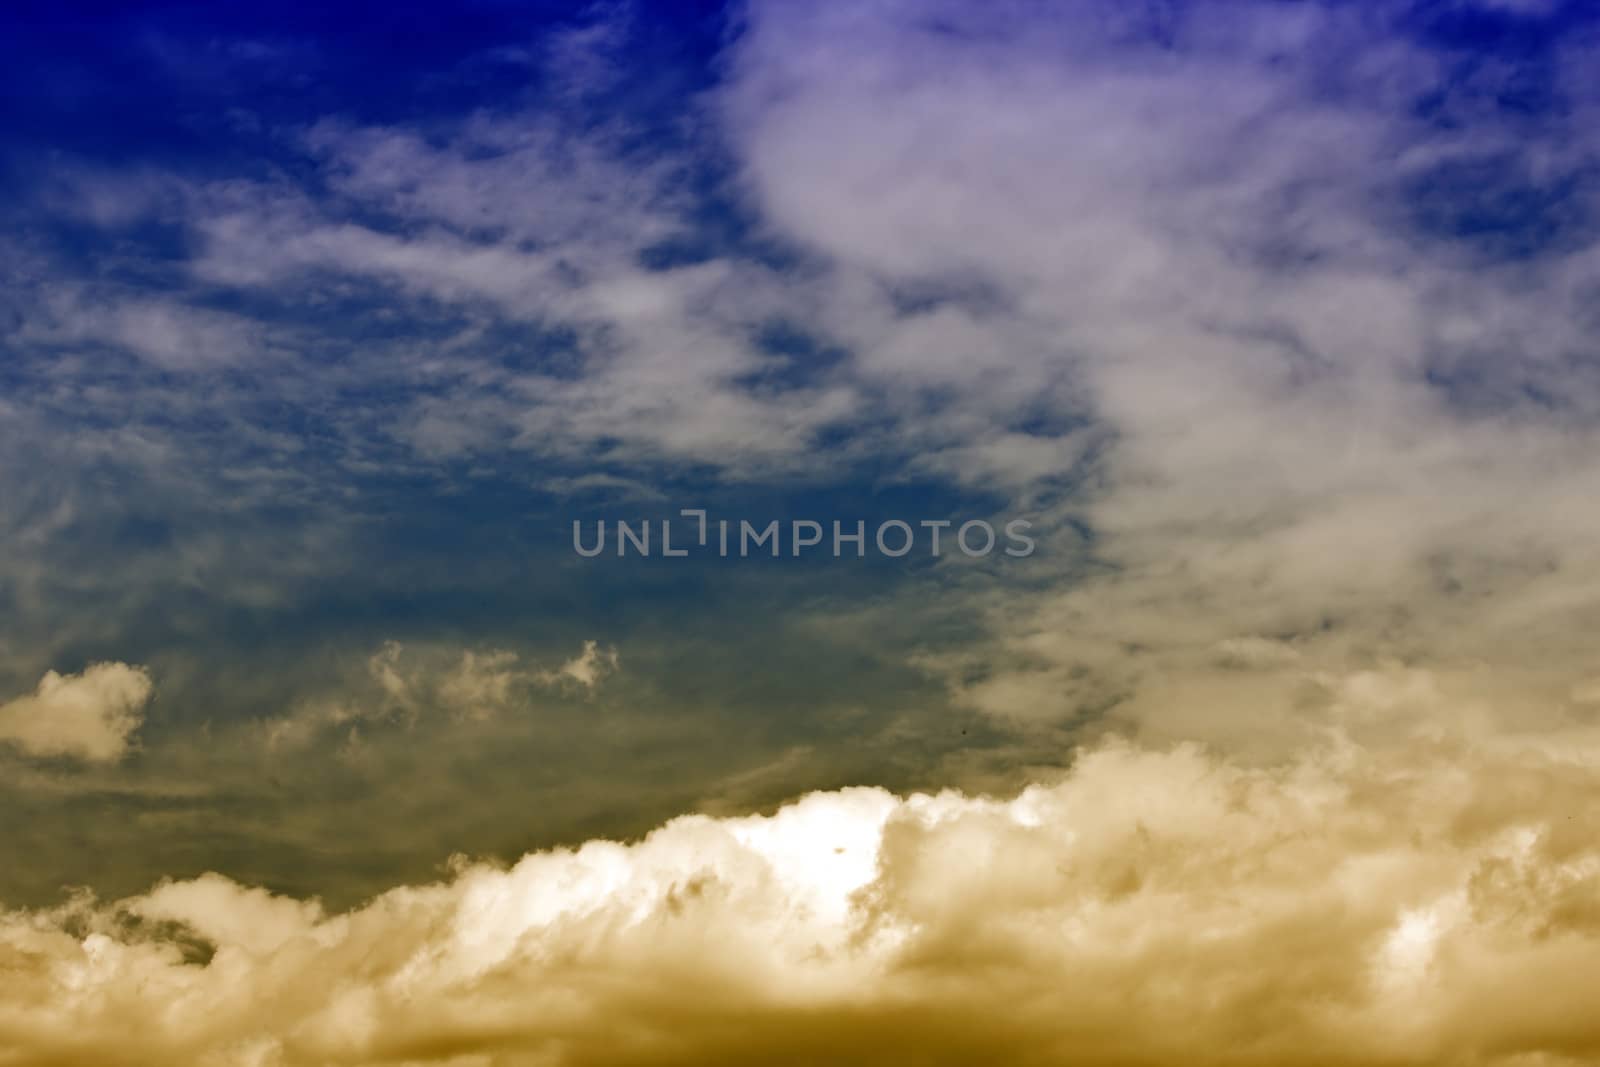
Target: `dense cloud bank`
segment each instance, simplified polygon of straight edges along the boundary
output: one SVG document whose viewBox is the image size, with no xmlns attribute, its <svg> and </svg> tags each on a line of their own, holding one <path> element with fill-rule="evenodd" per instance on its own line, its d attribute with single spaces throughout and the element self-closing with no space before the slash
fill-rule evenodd
<svg viewBox="0 0 1600 1067">
<path fill-rule="evenodd" d="M 678 817 L 634 844 L 594 840 L 577 849 L 532 853 L 508 869 L 460 859 L 441 883 L 396 888 L 344 915 L 209 874 L 111 904 L 80 898 L 53 910 L 6 914 L 0 932 L 0 1063 L 185 1065 L 890 1063 L 1143 1064 L 1581 1064 L 1600 1054 L 1591 994 L 1600 978 L 1600 749 L 1592 732 L 1526 741 L 1444 725 L 1444 715 L 1408 711 L 1379 726 L 1353 720 L 1283 763 L 1250 767 L 1188 745 L 1158 750 L 1112 740 L 1080 753 L 1069 773 L 1003 800 L 948 793 L 900 797 L 871 787 L 812 794 L 766 817 Z"/>
</svg>

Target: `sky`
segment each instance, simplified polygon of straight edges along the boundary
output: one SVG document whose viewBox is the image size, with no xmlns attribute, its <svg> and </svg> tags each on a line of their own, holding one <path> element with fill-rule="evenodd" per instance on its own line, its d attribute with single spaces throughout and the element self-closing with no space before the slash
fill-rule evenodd
<svg viewBox="0 0 1600 1067">
<path fill-rule="evenodd" d="M 1575 0 L 957 0 L 238 5 L 15 1 L 0 16 L 0 1067 L 257 1067 L 919 1064 L 1570 1067 L 1600 1061 L 1600 666 L 1600 318 L 1600 11 Z M 654 533 L 649 553 L 623 543 L 618 524 Z M 777 550 L 739 540 L 777 522 Z"/>
</svg>

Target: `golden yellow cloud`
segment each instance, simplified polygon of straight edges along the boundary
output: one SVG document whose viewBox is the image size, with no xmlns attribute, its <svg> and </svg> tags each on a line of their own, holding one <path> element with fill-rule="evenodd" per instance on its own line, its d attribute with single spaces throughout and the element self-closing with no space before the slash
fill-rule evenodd
<svg viewBox="0 0 1600 1067">
<path fill-rule="evenodd" d="M 635 844 L 604 841 L 529 855 L 509 868 L 459 860 L 441 883 L 395 889 L 344 915 L 208 874 L 109 905 L 85 899 L 0 919 L 0 1065 L 307 1067 L 329 1065 L 1085 1064 L 1558 1065 L 1600 1060 L 1600 739 L 1582 730 L 1529 742 L 1444 727 L 1446 716 L 1418 715 L 1400 722 L 1346 724 L 1287 760 L 1253 767 L 1188 745 L 1156 750 L 1112 740 L 1080 753 L 1069 772 L 1004 800 L 949 793 L 901 797 L 869 788 L 810 794 L 769 816 L 676 818 Z"/>
<path fill-rule="evenodd" d="M 0 705 L 0 743 L 8 743 L 27 756 L 39 758 L 67 758 L 94 763 L 114 763 L 127 753 L 131 738 L 143 721 L 143 709 L 154 689 L 145 669 L 121 663 L 98 663 L 77 674 L 64 676 L 55 671 L 47 671 L 34 692 Z"/>
</svg>

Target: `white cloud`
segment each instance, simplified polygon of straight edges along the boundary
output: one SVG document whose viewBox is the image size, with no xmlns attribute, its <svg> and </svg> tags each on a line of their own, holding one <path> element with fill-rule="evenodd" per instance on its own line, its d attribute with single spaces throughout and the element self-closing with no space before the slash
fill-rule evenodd
<svg viewBox="0 0 1600 1067">
<path fill-rule="evenodd" d="M 1465 670 L 1477 662 L 1577 676 L 1589 672 L 1585 642 L 1600 603 L 1600 384 L 1586 368 L 1588 296 L 1600 282 L 1600 258 L 1582 237 L 1506 263 L 1477 249 L 1441 176 L 1446 167 L 1515 159 L 1475 177 L 1474 204 L 1535 194 L 1594 167 L 1600 147 L 1579 118 L 1559 135 L 1533 139 L 1476 111 L 1449 125 L 1418 122 L 1414 101 L 1436 90 L 1445 109 L 1471 109 L 1470 91 L 1449 81 L 1446 55 L 1425 49 L 1392 24 L 1393 12 L 1340 5 L 1220 4 L 1207 15 L 1082 3 L 1045 7 L 897 1 L 875 5 L 752 3 L 719 101 L 751 195 L 770 224 L 833 268 L 809 319 L 853 349 L 855 374 L 882 385 L 923 470 L 1028 499 L 1031 486 L 1068 476 L 1075 492 L 1037 519 L 1038 530 L 1070 529 L 1030 559 L 1034 591 L 967 587 L 996 637 L 989 649 L 961 649 L 949 677 L 964 700 L 1016 722 L 1093 717 L 1149 685 L 1180 684 L 1218 643 L 1269 634 L 1312 662 L 1348 668 L 1387 653 Z M 1216 677 L 1216 708 L 1257 706 L 1258 671 Z M 1577 54 L 1559 75 L 1581 115 L 1589 99 Z M 904 293 L 942 294 L 937 310 L 904 310 Z M 1145 704 L 1159 717 L 1172 702 L 1154 695 Z"/>
<path fill-rule="evenodd" d="M 63 757 L 94 763 L 112 763 L 121 759 L 129 749 L 130 739 L 143 721 L 143 709 L 153 691 L 152 683 L 145 669 L 120 663 L 98 663 L 77 674 L 64 676 L 52 670 L 45 674 L 34 692 L 0 705 L 0 740 L 35 758 Z"/>
<path fill-rule="evenodd" d="M 318 126 L 309 137 L 331 182 L 348 200 L 406 221 L 403 231 L 350 223 L 334 208 L 291 188 L 250 184 L 197 187 L 190 198 L 201 250 L 192 267 L 199 280 L 223 285 L 290 288 L 327 275 L 368 280 L 502 323 L 555 325 L 572 331 L 576 350 L 570 366 L 476 367 L 466 356 L 452 359 L 436 394 L 413 412 L 396 412 L 394 433 L 428 456 L 511 449 L 533 451 L 546 458 L 601 458 L 618 463 L 704 462 L 741 474 L 798 466 L 816 431 L 853 416 L 859 400 L 847 387 L 826 383 L 777 391 L 755 384 L 775 363 L 751 341 L 764 322 L 790 307 L 781 277 L 753 262 L 722 258 L 656 271 L 640 266 L 640 252 L 663 240 L 692 234 L 680 192 L 682 160 L 623 161 L 612 129 L 567 133 L 536 110 L 508 120 L 467 120 L 442 147 L 406 130 Z"/>
</svg>

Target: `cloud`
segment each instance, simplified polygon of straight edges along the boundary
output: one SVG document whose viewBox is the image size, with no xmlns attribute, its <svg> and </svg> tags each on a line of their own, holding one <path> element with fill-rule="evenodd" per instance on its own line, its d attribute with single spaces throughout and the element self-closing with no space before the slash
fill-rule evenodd
<svg viewBox="0 0 1600 1067">
<path fill-rule="evenodd" d="M 198 372 L 262 359 L 271 353 L 267 330 L 259 323 L 240 316 L 185 305 L 178 301 L 108 287 L 61 282 L 37 286 L 34 299 L 19 309 L 20 327 L 12 337 L 13 343 L 47 346 L 61 354 L 107 346 L 132 353 L 160 372 Z"/>
<path fill-rule="evenodd" d="M 584 642 L 582 650 L 579 655 L 568 661 L 556 670 L 539 672 L 535 677 L 543 683 L 557 685 L 575 685 L 590 690 L 594 689 L 605 676 L 615 671 L 619 664 L 619 656 L 615 647 L 602 649 L 596 641 L 589 640 Z"/>
<path fill-rule="evenodd" d="M 7 742 L 27 756 L 39 758 L 62 757 L 93 763 L 116 763 L 129 751 L 130 739 L 143 721 L 143 708 L 151 696 L 153 686 L 145 669 L 120 663 L 98 663 L 77 674 L 64 676 L 52 670 L 45 674 L 34 692 L 0 705 L 0 742 Z"/>
<path fill-rule="evenodd" d="M 139 247 L 138 223 L 160 214 L 161 255 L 91 265 L 128 288 L 71 283 L 72 266 L 9 257 L 18 348 L 0 407 L 8 533 L 3 605 L 55 642 L 141 625 L 215 673 L 220 717 L 290 707 L 238 734 L 288 748 L 333 738 L 341 758 L 381 730 L 394 742 L 366 763 L 307 760 L 257 791 L 249 757 L 185 736 L 164 773 L 214 800 L 152 803 L 136 847 L 182 838 L 193 856 L 252 856 L 247 871 L 350 894 L 473 822 L 473 842 L 568 840 L 641 814 L 645 787 L 721 810 L 817 780 L 1013 781 L 1067 735 L 1133 737 L 1089 747 L 1070 774 L 1010 799 L 819 793 L 768 818 L 683 818 L 638 842 L 535 854 L 508 870 L 466 861 L 441 885 L 403 886 L 348 914 L 208 875 L 119 902 L 13 914 L 0 925 L 0 1043 L 25 1063 L 558 1063 L 939 1062 L 1560 1064 L 1593 1061 L 1595 766 L 1592 642 L 1600 599 L 1600 376 L 1592 370 L 1594 108 L 1593 43 L 1574 38 L 1548 72 L 1562 103 L 1533 121 L 1502 106 L 1514 75 L 1421 40 L 1405 5 L 888 3 L 753 4 L 675 140 L 652 141 L 618 115 L 567 123 L 545 101 L 395 126 L 275 123 L 297 150 L 241 173 L 84 190 L 106 250 Z M 557 492 L 654 494 L 681 481 L 856 479 L 852 463 L 1036 505 L 1041 550 L 1023 571 L 946 566 L 891 588 L 850 577 L 806 601 L 805 627 L 858 613 L 827 645 L 711 650 L 693 627 L 629 658 L 655 668 L 631 714 L 563 733 L 619 662 L 604 646 L 533 659 L 489 633 L 473 648 L 390 644 L 302 704 L 290 679 L 232 681 L 393 611 L 490 629 L 534 603 L 608 604 L 571 570 L 527 566 L 521 498 L 497 516 L 438 496 L 501 480 Z M 957 701 L 1013 728 L 953 758 L 912 678 L 851 690 L 858 666 L 911 643 Z M 611 26 L 567 39 L 552 99 L 564 105 L 620 75 Z M 765 592 L 813 582 L 790 574 L 706 601 L 777 617 Z M 783 720 L 766 695 L 812 685 L 823 676 L 831 706 Z M 574 714 L 511 746 L 520 711 L 563 700 Z M 799 756 L 727 774 L 760 734 Z M 115 760 L 134 727 L 100 745 L 54 737 L 59 754 Z M 407 527 L 439 553 L 418 559 L 385 533 Z"/>
<path fill-rule="evenodd" d="M 411 308 L 420 296 L 437 313 L 560 332 L 567 341 L 507 367 L 504 350 L 407 359 L 399 366 L 443 379 L 410 409 L 395 412 L 393 432 L 428 457 L 532 452 L 549 461 L 604 460 L 631 464 L 708 463 L 743 476 L 799 466 L 816 433 L 853 416 L 860 401 L 846 383 L 819 382 L 779 389 L 763 383 L 778 361 L 754 342 L 763 325 L 790 307 L 782 276 L 750 256 L 708 254 L 656 270 L 641 263 L 651 249 L 704 239 L 692 217 L 705 208 L 685 191 L 697 164 L 692 153 L 664 149 L 643 156 L 624 147 L 638 133 L 619 117 L 585 127 L 546 107 L 531 107 L 507 117 L 465 116 L 433 139 L 405 127 L 356 127 L 323 121 L 304 134 L 321 176 L 338 195 L 327 199 L 287 182 L 216 183 L 189 188 L 187 221 L 196 236 L 197 254 L 188 267 L 199 284 L 273 292 L 296 292 L 327 278 L 379 288 L 387 305 Z M 392 362 L 372 369 L 387 378 L 396 372 Z"/>
<path fill-rule="evenodd" d="M 1489 63 L 1466 78 L 1451 47 L 1427 40 L 1409 6 L 1233 3 L 1121 8 L 1100 4 L 966 6 L 920 0 L 873 5 L 752 3 L 718 100 L 747 189 L 770 225 L 826 264 L 830 295 L 808 320 L 849 349 L 861 380 L 890 379 L 885 396 L 923 452 L 918 468 L 1047 503 L 1035 527 L 1049 532 L 1021 591 L 968 582 L 963 590 L 993 630 L 991 646 L 959 649 L 949 676 L 959 697 L 1010 722 L 1091 719 L 1152 683 L 1178 685 L 1223 642 L 1286 642 L 1310 663 L 1347 669 L 1388 655 L 1463 672 L 1481 664 L 1559 676 L 1586 675 L 1599 585 L 1600 389 L 1587 357 L 1588 296 L 1600 282 L 1588 174 L 1600 150 L 1582 117 L 1593 112 L 1593 40 L 1575 36 L 1549 70 L 1567 110 L 1536 131 L 1496 102 L 1508 75 Z M 1259 669 L 1207 680 L 1238 691 L 1235 705 L 1254 706 Z"/>
<path fill-rule="evenodd" d="M 620 664 L 617 650 L 586 639 L 577 655 L 555 668 L 538 668 L 524 664 L 522 654 L 507 649 L 455 650 L 427 646 L 412 649 L 398 641 L 387 641 L 365 661 L 365 672 L 340 695 L 308 700 L 288 714 L 267 720 L 261 728 L 269 749 L 300 747 L 330 732 L 341 731 L 347 745 L 359 744 L 362 730 L 385 723 L 410 726 L 426 715 L 443 714 L 456 721 L 482 723 L 534 704 L 539 690 L 580 690 L 591 694 Z"/>
<path fill-rule="evenodd" d="M 1387 732 L 1358 717 L 1279 763 L 1251 766 L 1187 745 L 1156 749 L 1110 740 L 1081 752 L 1070 771 L 1004 799 L 862 788 L 811 794 L 767 816 L 681 816 L 632 844 L 603 841 L 528 855 L 508 869 L 460 860 L 445 882 L 395 888 L 346 914 L 207 875 L 106 905 L 86 900 L 0 919 L 0 1036 L 16 1062 L 252 1064 L 261 1067 L 338 1063 L 613 1065 L 824 1062 L 1218 1064 L 1580 1064 L 1600 1053 L 1588 992 L 1600 978 L 1600 739 L 1589 729 L 1550 742 L 1467 730 L 1414 679 L 1384 690 L 1419 706 Z M 1354 678 L 1349 699 L 1371 705 L 1379 680 Z"/>
</svg>

